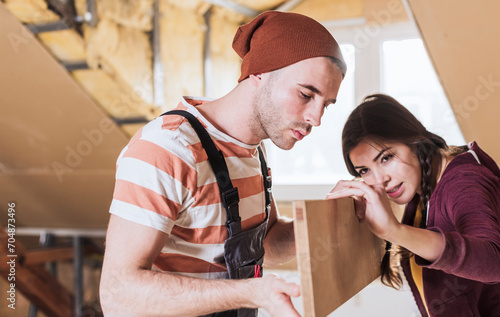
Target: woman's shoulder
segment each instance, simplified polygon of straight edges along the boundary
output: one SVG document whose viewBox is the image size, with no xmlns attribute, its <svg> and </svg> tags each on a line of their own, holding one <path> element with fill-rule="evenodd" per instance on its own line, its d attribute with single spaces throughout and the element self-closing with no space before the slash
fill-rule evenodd
<svg viewBox="0 0 500 317">
<path fill-rule="evenodd" d="M 492 197 L 497 200 L 500 195 L 500 173 L 495 162 L 475 144 L 469 144 L 469 150 L 456 156 L 448 165 L 445 170 L 441 179 L 438 183 L 434 192 L 434 199 L 440 198 L 449 201 L 455 201 L 462 198 L 473 199 L 473 197 Z"/>
<path fill-rule="evenodd" d="M 481 175 L 490 178 L 500 178 L 500 171 L 498 166 L 495 161 L 478 146 L 476 142 L 472 142 L 468 144 L 469 150 L 453 158 L 446 168 L 443 174 L 443 180 L 451 181 L 452 179 L 471 176 L 471 174 L 481 176 Z"/>
</svg>

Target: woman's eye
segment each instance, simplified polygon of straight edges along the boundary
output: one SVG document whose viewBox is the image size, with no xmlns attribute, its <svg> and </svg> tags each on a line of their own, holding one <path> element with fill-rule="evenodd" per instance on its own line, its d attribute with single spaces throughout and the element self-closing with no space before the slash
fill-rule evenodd
<svg viewBox="0 0 500 317">
<path fill-rule="evenodd" d="M 381 158 L 381 162 L 383 163 L 386 162 L 392 158 L 394 156 L 391 154 L 387 154 L 389 155 L 385 155 Z"/>
<path fill-rule="evenodd" d="M 358 170 L 358 174 L 361 176 L 366 174 L 368 171 L 365 167 L 364 169 L 362 169 Z"/>
</svg>

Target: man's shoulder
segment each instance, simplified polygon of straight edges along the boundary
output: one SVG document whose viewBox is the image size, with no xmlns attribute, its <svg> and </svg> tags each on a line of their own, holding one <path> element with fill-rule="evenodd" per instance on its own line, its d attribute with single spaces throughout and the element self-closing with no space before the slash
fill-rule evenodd
<svg viewBox="0 0 500 317">
<path fill-rule="evenodd" d="M 199 142 L 196 138 L 196 135 L 189 124 L 184 124 L 184 118 L 177 116 L 164 115 L 157 118 L 151 121 L 140 129 L 133 137 L 123 151 L 118 160 L 118 166 L 126 159 L 133 159 L 133 162 L 145 162 L 150 164 L 159 168 L 171 165 L 169 162 L 178 162 L 192 167 L 195 163 L 195 156 L 192 150 L 192 144 Z"/>
<path fill-rule="evenodd" d="M 166 145 L 166 143 L 181 143 L 185 145 L 194 141 L 194 132 L 192 128 L 189 124 L 184 124 L 188 121 L 184 117 L 177 115 L 161 115 L 148 123 L 139 130 L 133 137 L 129 143 L 129 147 L 139 140 L 146 141 L 159 145 Z"/>
</svg>

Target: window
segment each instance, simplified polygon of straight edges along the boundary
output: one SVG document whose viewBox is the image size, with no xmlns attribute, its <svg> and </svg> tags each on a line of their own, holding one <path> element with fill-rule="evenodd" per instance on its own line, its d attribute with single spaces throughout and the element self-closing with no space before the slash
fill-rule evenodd
<svg viewBox="0 0 500 317">
<path fill-rule="evenodd" d="M 465 142 L 451 109 L 429 59 L 421 39 L 409 39 L 405 40 L 390 40 L 382 42 L 382 91 L 394 97 L 412 112 L 428 130 L 441 136 L 451 145 L 463 145 Z"/>
<path fill-rule="evenodd" d="M 266 144 L 269 163 L 272 169 L 274 198 L 279 201 L 288 201 L 302 199 L 322 199 L 333 187 L 338 180 L 352 178 L 345 167 L 341 147 L 341 134 L 345 121 L 352 110 L 366 95 L 378 92 L 382 92 L 393 96 L 410 110 L 429 130 L 445 138 L 448 143 L 460 145 L 465 143 L 449 105 L 430 62 L 422 41 L 412 23 L 401 23 L 385 27 L 362 45 L 356 43 L 353 35 L 360 31 L 358 26 L 331 31 L 339 42 L 348 67 L 348 71 L 339 91 L 337 104 L 331 106 L 326 110 L 320 127 L 313 128 L 311 134 L 288 151 L 280 150 L 267 139 Z"/>
</svg>

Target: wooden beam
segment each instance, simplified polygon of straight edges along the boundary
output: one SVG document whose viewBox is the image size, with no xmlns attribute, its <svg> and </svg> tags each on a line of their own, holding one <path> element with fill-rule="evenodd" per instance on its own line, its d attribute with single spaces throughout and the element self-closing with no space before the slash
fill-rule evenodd
<svg viewBox="0 0 500 317">
<path fill-rule="evenodd" d="M 326 316 L 364 288 L 380 275 L 379 265 L 382 253 L 382 242 L 375 236 L 371 232 L 366 224 L 360 224 L 354 212 L 354 203 L 351 198 L 333 200 L 301 201 L 294 202 L 294 224 L 299 270 L 301 278 L 301 294 L 303 299 L 304 317 Z"/>
<path fill-rule="evenodd" d="M 73 260 L 74 254 L 73 247 L 57 247 L 43 248 L 25 251 L 23 259 L 22 264 L 25 267 L 39 265 L 50 262 L 66 261 Z M 88 255 L 96 252 L 95 248 L 90 245 L 86 245 L 83 249 L 83 254 Z"/>
<path fill-rule="evenodd" d="M 58 0 L 45 0 L 48 4 L 50 9 L 51 9 L 61 16 L 66 24 L 72 29 L 77 28 L 76 17 L 76 10 L 74 1 Z"/>
<path fill-rule="evenodd" d="M 22 244 L 15 242 L 15 235 L 10 235 L 2 228 L 0 228 L 0 258 L 6 259 L 5 264 L 0 267 L 0 275 L 7 281 L 9 289 L 8 298 L 15 298 L 18 291 L 22 294 L 48 316 L 63 317 L 73 316 L 73 296 L 61 283 L 42 266 L 34 266 L 28 267 L 24 265 L 19 261 L 26 253 Z"/>
</svg>

